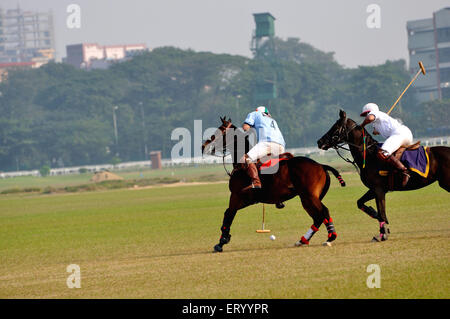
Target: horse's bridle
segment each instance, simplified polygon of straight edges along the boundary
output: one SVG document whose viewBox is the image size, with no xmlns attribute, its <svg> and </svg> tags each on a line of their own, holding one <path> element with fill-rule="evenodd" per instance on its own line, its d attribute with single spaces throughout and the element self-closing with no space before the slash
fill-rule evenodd
<svg viewBox="0 0 450 319">
<path fill-rule="evenodd" d="M 230 120 L 226 126 L 223 123 L 219 128 L 220 132 L 221 130 L 222 138 L 222 159 L 225 172 L 230 176 L 232 175 L 230 174 L 226 168 L 225 163 L 225 157 L 229 155 L 227 154 L 226 135 L 226 131 L 231 128 L 233 124 L 232 123 Z M 214 139 L 215 140 L 211 142 L 213 142 L 216 140 Z"/>
<path fill-rule="evenodd" d="M 333 134 L 333 136 L 329 139 L 330 147 L 336 150 L 337 154 L 345 161 L 353 165 L 358 173 L 360 175 L 360 171 L 355 161 L 344 157 L 340 154 L 339 149 L 343 149 L 350 152 L 350 149 L 343 146 L 345 144 L 361 149 L 361 145 L 357 145 L 348 141 L 349 133 L 355 129 L 359 125 L 355 123 L 349 128 L 347 128 L 347 117 L 344 122 L 339 128 L 337 134 Z M 364 148 L 367 149 L 378 143 L 375 142 Z M 343 137 L 345 133 L 345 138 Z M 364 141 L 365 144 L 365 138 Z"/>
<path fill-rule="evenodd" d="M 344 122 L 339 128 L 337 134 L 333 134 L 329 140 L 329 146 L 337 150 L 339 148 L 349 151 L 350 150 L 346 148 L 342 146 L 342 145 L 346 144 L 354 146 L 359 148 L 360 147 L 356 145 L 348 142 L 348 137 L 350 132 L 358 126 L 356 123 L 350 128 L 347 128 L 347 117 Z M 344 139 L 344 135 L 345 133 L 345 137 Z"/>
<path fill-rule="evenodd" d="M 357 145 L 348 141 L 349 133 L 359 126 L 359 125 L 355 123 L 349 128 L 347 128 L 347 118 L 346 118 L 344 123 L 343 124 L 339 129 L 337 134 L 333 134 L 333 135 L 330 140 L 334 140 L 330 142 L 330 147 L 336 149 L 340 148 L 349 151 L 351 151 L 341 145 L 347 144 L 356 148 L 360 149 L 362 145 Z M 373 143 L 367 146 L 367 148 L 371 147 L 376 144 L 378 143 L 376 142 Z M 343 134 L 345 134 L 345 138 L 344 139 Z M 341 141 L 343 142 L 338 142 Z"/>
</svg>

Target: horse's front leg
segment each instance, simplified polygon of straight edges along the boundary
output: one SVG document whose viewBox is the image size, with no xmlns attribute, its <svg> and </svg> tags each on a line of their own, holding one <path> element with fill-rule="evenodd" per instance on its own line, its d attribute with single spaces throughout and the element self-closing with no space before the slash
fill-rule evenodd
<svg viewBox="0 0 450 319">
<path fill-rule="evenodd" d="M 389 224 L 389 223 L 386 216 L 385 203 L 385 194 L 386 194 L 383 190 L 379 189 L 377 189 L 376 191 L 375 189 L 376 200 L 377 210 L 379 215 L 379 219 L 380 231 L 379 236 L 375 236 L 372 241 L 384 241 L 388 239 L 388 234 L 389 236 L 390 231 L 387 225 Z"/>
<path fill-rule="evenodd" d="M 372 207 L 368 206 L 365 205 L 365 203 L 375 198 L 376 196 L 375 192 L 371 189 L 368 190 L 357 202 L 357 207 L 364 212 L 369 216 L 381 222 L 382 221 L 380 216 L 376 210 Z"/>
<path fill-rule="evenodd" d="M 229 207 L 225 212 L 223 221 L 221 229 L 221 234 L 220 239 L 218 244 L 214 246 L 214 251 L 217 252 L 222 252 L 223 250 L 222 246 L 229 243 L 231 239 L 230 228 L 237 211 L 235 210 L 231 210 Z"/>
<path fill-rule="evenodd" d="M 227 244 L 231 241 L 231 236 L 230 231 L 231 225 L 238 210 L 246 206 L 247 206 L 239 195 L 233 192 L 230 197 L 229 206 L 227 210 L 225 211 L 223 221 L 221 228 L 221 235 L 218 244 L 214 246 L 214 252 L 223 252 L 223 245 Z"/>
</svg>

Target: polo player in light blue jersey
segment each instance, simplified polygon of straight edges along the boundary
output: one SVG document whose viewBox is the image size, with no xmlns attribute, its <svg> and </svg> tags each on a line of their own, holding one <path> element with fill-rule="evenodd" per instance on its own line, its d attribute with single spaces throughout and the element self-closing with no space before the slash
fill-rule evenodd
<svg viewBox="0 0 450 319">
<path fill-rule="evenodd" d="M 277 122 L 273 119 L 268 110 L 265 106 L 259 106 L 255 111 L 248 114 L 242 127 L 244 131 L 248 131 L 250 128 L 254 128 L 257 133 L 257 139 L 258 143 L 246 154 L 243 157 L 240 162 L 242 163 L 246 163 L 246 171 L 252 181 L 252 185 L 248 186 L 245 190 L 252 188 L 257 189 L 261 189 L 261 182 L 258 175 L 258 171 L 255 164 L 257 160 L 270 154 L 272 156 L 278 156 L 285 152 L 285 142 L 282 134 L 278 127 Z"/>
</svg>

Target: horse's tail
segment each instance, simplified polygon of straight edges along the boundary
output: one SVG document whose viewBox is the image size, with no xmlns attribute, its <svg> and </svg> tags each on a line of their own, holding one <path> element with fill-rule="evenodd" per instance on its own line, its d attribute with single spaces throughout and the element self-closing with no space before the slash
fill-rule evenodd
<svg viewBox="0 0 450 319">
<path fill-rule="evenodd" d="M 341 187 L 345 187 L 346 185 L 345 181 L 343 179 L 338 171 L 334 168 L 330 166 L 321 164 L 323 165 L 321 166 L 323 167 L 325 171 L 331 171 L 333 174 L 338 180 L 341 186 Z"/>
</svg>

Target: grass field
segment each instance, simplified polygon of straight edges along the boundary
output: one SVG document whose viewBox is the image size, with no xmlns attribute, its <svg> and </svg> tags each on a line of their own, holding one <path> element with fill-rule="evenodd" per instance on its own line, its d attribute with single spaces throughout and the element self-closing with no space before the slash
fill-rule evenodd
<svg viewBox="0 0 450 319">
<path fill-rule="evenodd" d="M 284 210 L 277 210 L 272 206 L 266 206 L 266 226 L 278 237 L 276 241 L 269 241 L 269 234 L 258 234 L 254 231 L 261 226 L 261 205 L 255 205 L 238 212 L 232 227 L 232 239 L 222 253 L 212 253 L 213 246 L 217 243 L 224 211 L 227 205 L 229 193 L 226 182 L 203 185 L 160 187 L 46 195 L 28 194 L 0 195 L 0 298 L 450 298 L 450 219 L 450 195 L 435 184 L 419 191 L 387 194 L 387 206 L 391 235 L 387 242 L 371 244 L 370 240 L 378 231 L 377 223 L 356 208 L 356 201 L 365 191 L 355 172 L 343 174 L 348 186 L 342 189 L 334 179 L 325 201 L 335 222 L 338 238 L 332 247 L 321 246 L 327 235 L 324 227 L 313 237 L 310 246 L 297 248 L 292 246 L 313 222 L 302 208 L 297 198 L 287 202 Z M 66 284 L 68 264 L 78 264 L 81 269 L 81 289 L 69 289 Z M 381 269 L 381 288 L 368 289 L 366 267 L 371 264 L 378 264 Z"/>
<path fill-rule="evenodd" d="M 187 167 L 183 167 L 165 168 L 161 170 L 156 170 L 146 169 L 126 171 L 112 171 L 127 180 L 135 180 L 165 178 L 171 178 L 186 182 L 225 179 L 226 176 L 222 165 L 203 165 L 197 167 L 193 166 Z M 47 187 L 58 188 L 68 187 L 80 185 L 95 184 L 89 180 L 93 177 L 93 173 L 82 173 L 84 174 L 61 175 L 43 177 L 27 176 L 3 179 L 0 179 L 0 193 L 6 190 L 10 190 L 32 188 L 40 188 L 41 190 Z"/>
</svg>

